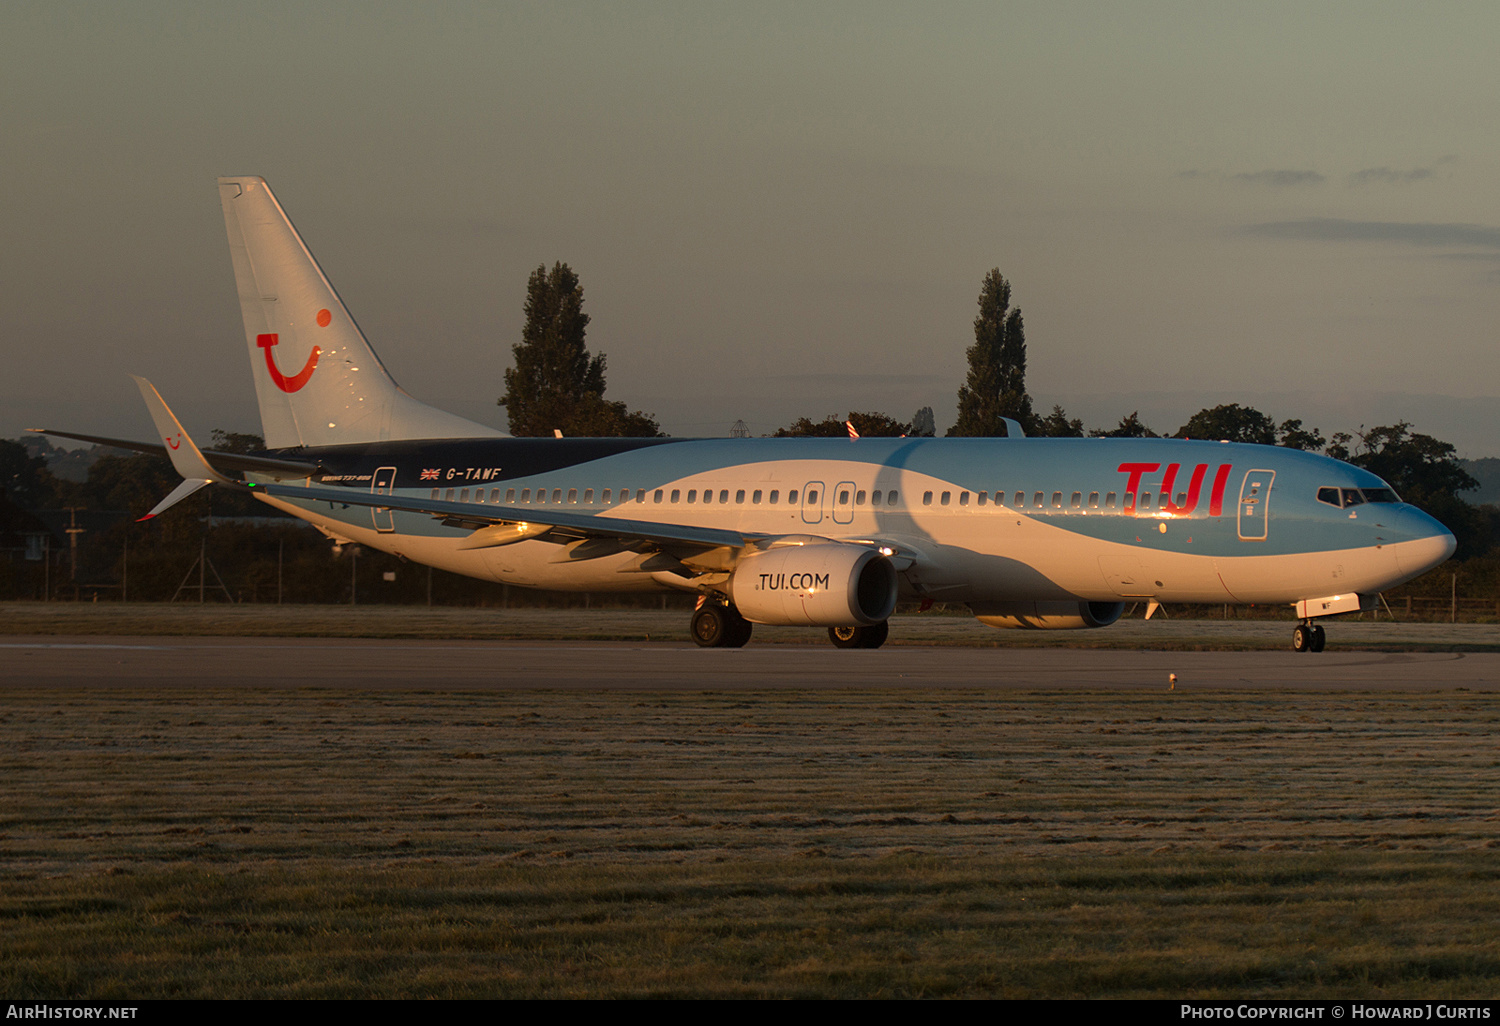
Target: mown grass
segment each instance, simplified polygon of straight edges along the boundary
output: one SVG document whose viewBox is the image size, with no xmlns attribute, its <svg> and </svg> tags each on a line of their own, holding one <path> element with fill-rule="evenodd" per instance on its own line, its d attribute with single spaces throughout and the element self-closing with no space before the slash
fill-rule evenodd
<svg viewBox="0 0 1500 1026">
<path fill-rule="evenodd" d="M 1480 856 L 1326 855 L 1315 856 L 1116 857 L 1075 864 L 1062 860 L 892 858 L 854 862 L 829 859 L 677 864 L 430 865 L 176 866 L 123 875 L 11 880 L 0 903 L 7 941 L 0 962 L 0 988 L 13 997 L 618 997 L 622 996 L 891 997 L 1490 997 L 1500 970 L 1493 929 L 1498 904 L 1494 861 Z"/>
<path fill-rule="evenodd" d="M 1476 693 L 937 691 L 597 692 L 45 689 L 5 688 L 0 722 L 0 991 L 14 997 L 489 996 L 1492 996 L 1499 985 L 1500 756 L 1491 743 L 1500 711 Z"/>
</svg>

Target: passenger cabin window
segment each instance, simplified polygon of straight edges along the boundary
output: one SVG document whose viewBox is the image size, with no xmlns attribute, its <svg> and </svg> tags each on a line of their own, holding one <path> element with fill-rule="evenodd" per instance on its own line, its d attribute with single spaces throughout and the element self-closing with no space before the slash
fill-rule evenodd
<svg viewBox="0 0 1500 1026">
<path fill-rule="evenodd" d="M 434 500 L 439 499 L 440 489 L 434 488 L 432 491 L 430 498 Z"/>
<path fill-rule="evenodd" d="M 728 503 L 728 496 L 729 494 L 727 489 L 721 489 L 720 491 L 718 500 L 720 504 L 724 504 Z M 743 501 L 743 491 L 740 494 L 741 497 L 739 501 Z"/>
<path fill-rule="evenodd" d="M 554 488 L 552 493 L 552 497 L 551 501 L 555 504 L 561 503 L 562 499 L 562 489 L 558 488 Z"/>
<path fill-rule="evenodd" d="M 977 505 L 981 506 L 985 506 L 987 502 L 987 493 L 982 491 L 977 494 Z"/>
<path fill-rule="evenodd" d="M 746 493 L 745 490 L 741 489 L 736 491 L 736 495 L 735 500 L 736 504 L 745 504 Z"/>
<path fill-rule="evenodd" d="M 1089 498 L 1089 508 L 1094 509 L 1099 508 L 1099 492 L 1091 492 Z"/>
<path fill-rule="evenodd" d="M 840 491 L 838 499 L 839 505 L 848 505 L 850 500 L 850 492 L 847 489 Z"/>
<path fill-rule="evenodd" d="M 923 505 L 928 506 L 932 505 L 933 499 L 933 492 L 929 491 L 924 492 L 923 501 Z"/>
<path fill-rule="evenodd" d="M 587 489 L 584 494 L 583 501 L 586 504 L 592 504 L 594 500 L 594 493 L 593 489 Z"/>
<path fill-rule="evenodd" d="M 531 490 L 529 488 L 521 490 L 520 502 L 525 503 L 529 503 L 531 500 Z"/>
<path fill-rule="evenodd" d="M 576 504 L 578 501 L 578 490 L 576 488 L 568 490 L 568 504 Z"/>
<path fill-rule="evenodd" d="M 1138 508 L 1149 510 L 1152 506 L 1152 493 L 1148 492 L 1143 492 L 1139 494 L 1138 503 Z"/>
<path fill-rule="evenodd" d="M 663 490 L 659 489 L 654 492 L 654 503 L 662 503 L 664 494 Z"/>
<path fill-rule="evenodd" d="M 887 506 L 896 506 L 898 502 L 898 491 L 894 490 L 888 491 L 887 500 Z"/>
<path fill-rule="evenodd" d="M 446 493 L 445 501 L 453 501 L 455 497 L 455 489 L 449 488 Z"/>
<path fill-rule="evenodd" d="M 806 494 L 806 504 L 811 505 L 817 505 L 819 501 L 819 493 L 816 491 L 808 491 Z M 792 498 L 788 501 L 795 501 L 795 493 L 792 493 Z"/>
<path fill-rule="evenodd" d="M 670 500 L 673 504 L 680 502 L 681 494 L 681 489 L 672 489 L 670 496 Z"/>
<path fill-rule="evenodd" d="M 607 505 L 611 504 L 611 489 L 604 489 L 601 496 L 601 500 L 603 504 Z M 586 500 L 590 501 L 592 500 L 588 500 L 588 496 L 586 493 Z"/>
<path fill-rule="evenodd" d="M 1037 508 L 1043 508 L 1045 505 L 1045 494 L 1039 491 L 1034 493 L 1033 500 L 1033 505 Z"/>
<path fill-rule="evenodd" d="M 966 491 L 961 491 L 959 494 L 959 506 L 968 506 L 970 498 L 970 493 Z"/>
<path fill-rule="evenodd" d="M 1070 504 L 1072 509 L 1079 509 L 1082 505 L 1082 494 L 1079 492 L 1074 492 L 1071 497 Z"/>
<path fill-rule="evenodd" d="M 940 503 L 942 506 L 946 506 L 950 504 L 951 498 L 951 492 L 945 491 L 941 494 Z"/>
<path fill-rule="evenodd" d="M 762 490 L 757 489 L 753 491 L 751 498 L 752 504 L 761 504 L 763 496 Z"/>
<path fill-rule="evenodd" d="M 1105 499 L 1105 508 L 1110 509 L 1115 508 L 1116 500 L 1116 493 L 1112 492 L 1107 492 Z"/>
<path fill-rule="evenodd" d="M 798 500 L 798 490 L 790 490 L 787 495 L 787 500 L 789 504 L 795 504 Z"/>
<path fill-rule="evenodd" d="M 866 492 L 862 490 L 857 490 L 855 497 L 855 505 L 862 506 L 866 503 Z"/>
<path fill-rule="evenodd" d="M 874 490 L 871 494 L 871 505 L 880 505 L 882 498 L 882 490 Z"/>
<path fill-rule="evenodd" d="M 1054 508 L 1062 508 L 1062 492 L 1054 492 L 1053 494 L 1052 503 Z"/>
</svg>

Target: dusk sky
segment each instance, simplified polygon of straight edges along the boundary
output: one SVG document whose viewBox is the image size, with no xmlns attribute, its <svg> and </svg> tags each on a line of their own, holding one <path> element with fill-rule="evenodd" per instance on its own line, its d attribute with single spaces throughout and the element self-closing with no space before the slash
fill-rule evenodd
<svg viewBox="0 0 1500 1026">
<path fill-rule="evenodd" d="M 201 442 L 215 429 L 260 431 L 215 176 L 263 174 L 396 380 L 422 401 L 503 428 L 503 375 L 520 332 L 528 272 L 564 260 L 583 280 L 591 350 L 608 354 L 608 397 L 654 414 L 671 435 L 723 435 L 741 418 L 759 435 L 802 416 L 934 408 L 940 433 L 952 423 L 982 277 L 998 266 L 1025 316 L 1031 396 L 1100 428 L 1135 410 L 1157 431 L 1172 432 L 1201 406 L 1236 401 L 1331 432 L 1407 420 L 1473 458 L 1500 454 L 1500 63 L 1500 4 L 922 3 L 305 4 L 47 3 L 0 6 L 5 187 L 0 254 L 0 437 L 37 425 L 149 440 L 155 433 L 129 373 L 150 377 Z"/>
</svg>

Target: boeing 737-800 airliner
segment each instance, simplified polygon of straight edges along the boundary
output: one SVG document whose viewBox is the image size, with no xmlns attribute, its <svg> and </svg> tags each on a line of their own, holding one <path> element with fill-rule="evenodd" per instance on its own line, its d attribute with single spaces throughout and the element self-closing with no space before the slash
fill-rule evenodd
<svg viewBox="0 0 1500 1026">
<path fill-rule="evenodd" d="M 595 591 L 681 590 L 701 596 L 690 629 L 702 646 L 743 646 L 754 623 L 822 626 L 843 647 L 879 647 L 898 599 L 966 603 L 980 621 L 996 627 L 1053 629 L 1107 627 L 1130 602 L 1294 604 L 1301 620 L 1293 639 L 1299 652 L 1324 646 L 1320 617 L 1369 607 L 1376 594 L 1443 562 L 1456 547 L 1452 534 L 1367 471 L 1326 457 L 1276 447 L 1168 439 L 671 439 L 514 438 L 424 405 L 396 386 L 261 177 L 235 177 L 218 180 L 267 450 L 250 456 L 198 450 L 151 384 L 137 378 L 164 445 L 82 437 L 166 454 L 186 480 L 149 517 L 211 482 L 251 488 L 262 501 L 309 521 L 330 535 L 458 573 L 527 587 Z"/>
</svg>

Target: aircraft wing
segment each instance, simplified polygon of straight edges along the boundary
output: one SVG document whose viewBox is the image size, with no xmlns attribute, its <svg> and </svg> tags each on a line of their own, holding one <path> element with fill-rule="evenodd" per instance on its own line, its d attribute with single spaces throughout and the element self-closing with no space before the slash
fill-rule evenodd
<svg viewBox="0 0 1500 1026">
<path fill-rule="evenodd" d="M 768 535 L 720 529 L 565 512 L 543 506 L 524 509 L 382 494 L 345 487 L 309 487 L 281 484 L 252 484 L 252 490 L 279 498 L 364 506 L 425 514 L 441 520 L 448 526 L 471 526 L 477 531 L 503 525 L 515 525 L 523 529 L 513 533 L 497 533 L 489 543 L 479 539 L 474 548 L 548 534 L 567 539 L 604 538 L 645 542 L 670 547 L 684 546 L 700 549 L 726 547 L 741 548 Z"/>
<path fill-rule="evenodd" d="M 214 469 L 223 472 L 251 472 L 266 475 L 304 477 L 319 477 L 323 471 L 316 462 L 224 452 L 208 449 L 201 453 Z M 31 428 L 30 432 L 72 439 L 170 458 L 170 452 L 165 445 L 49 429 Z"/>
</svg>

